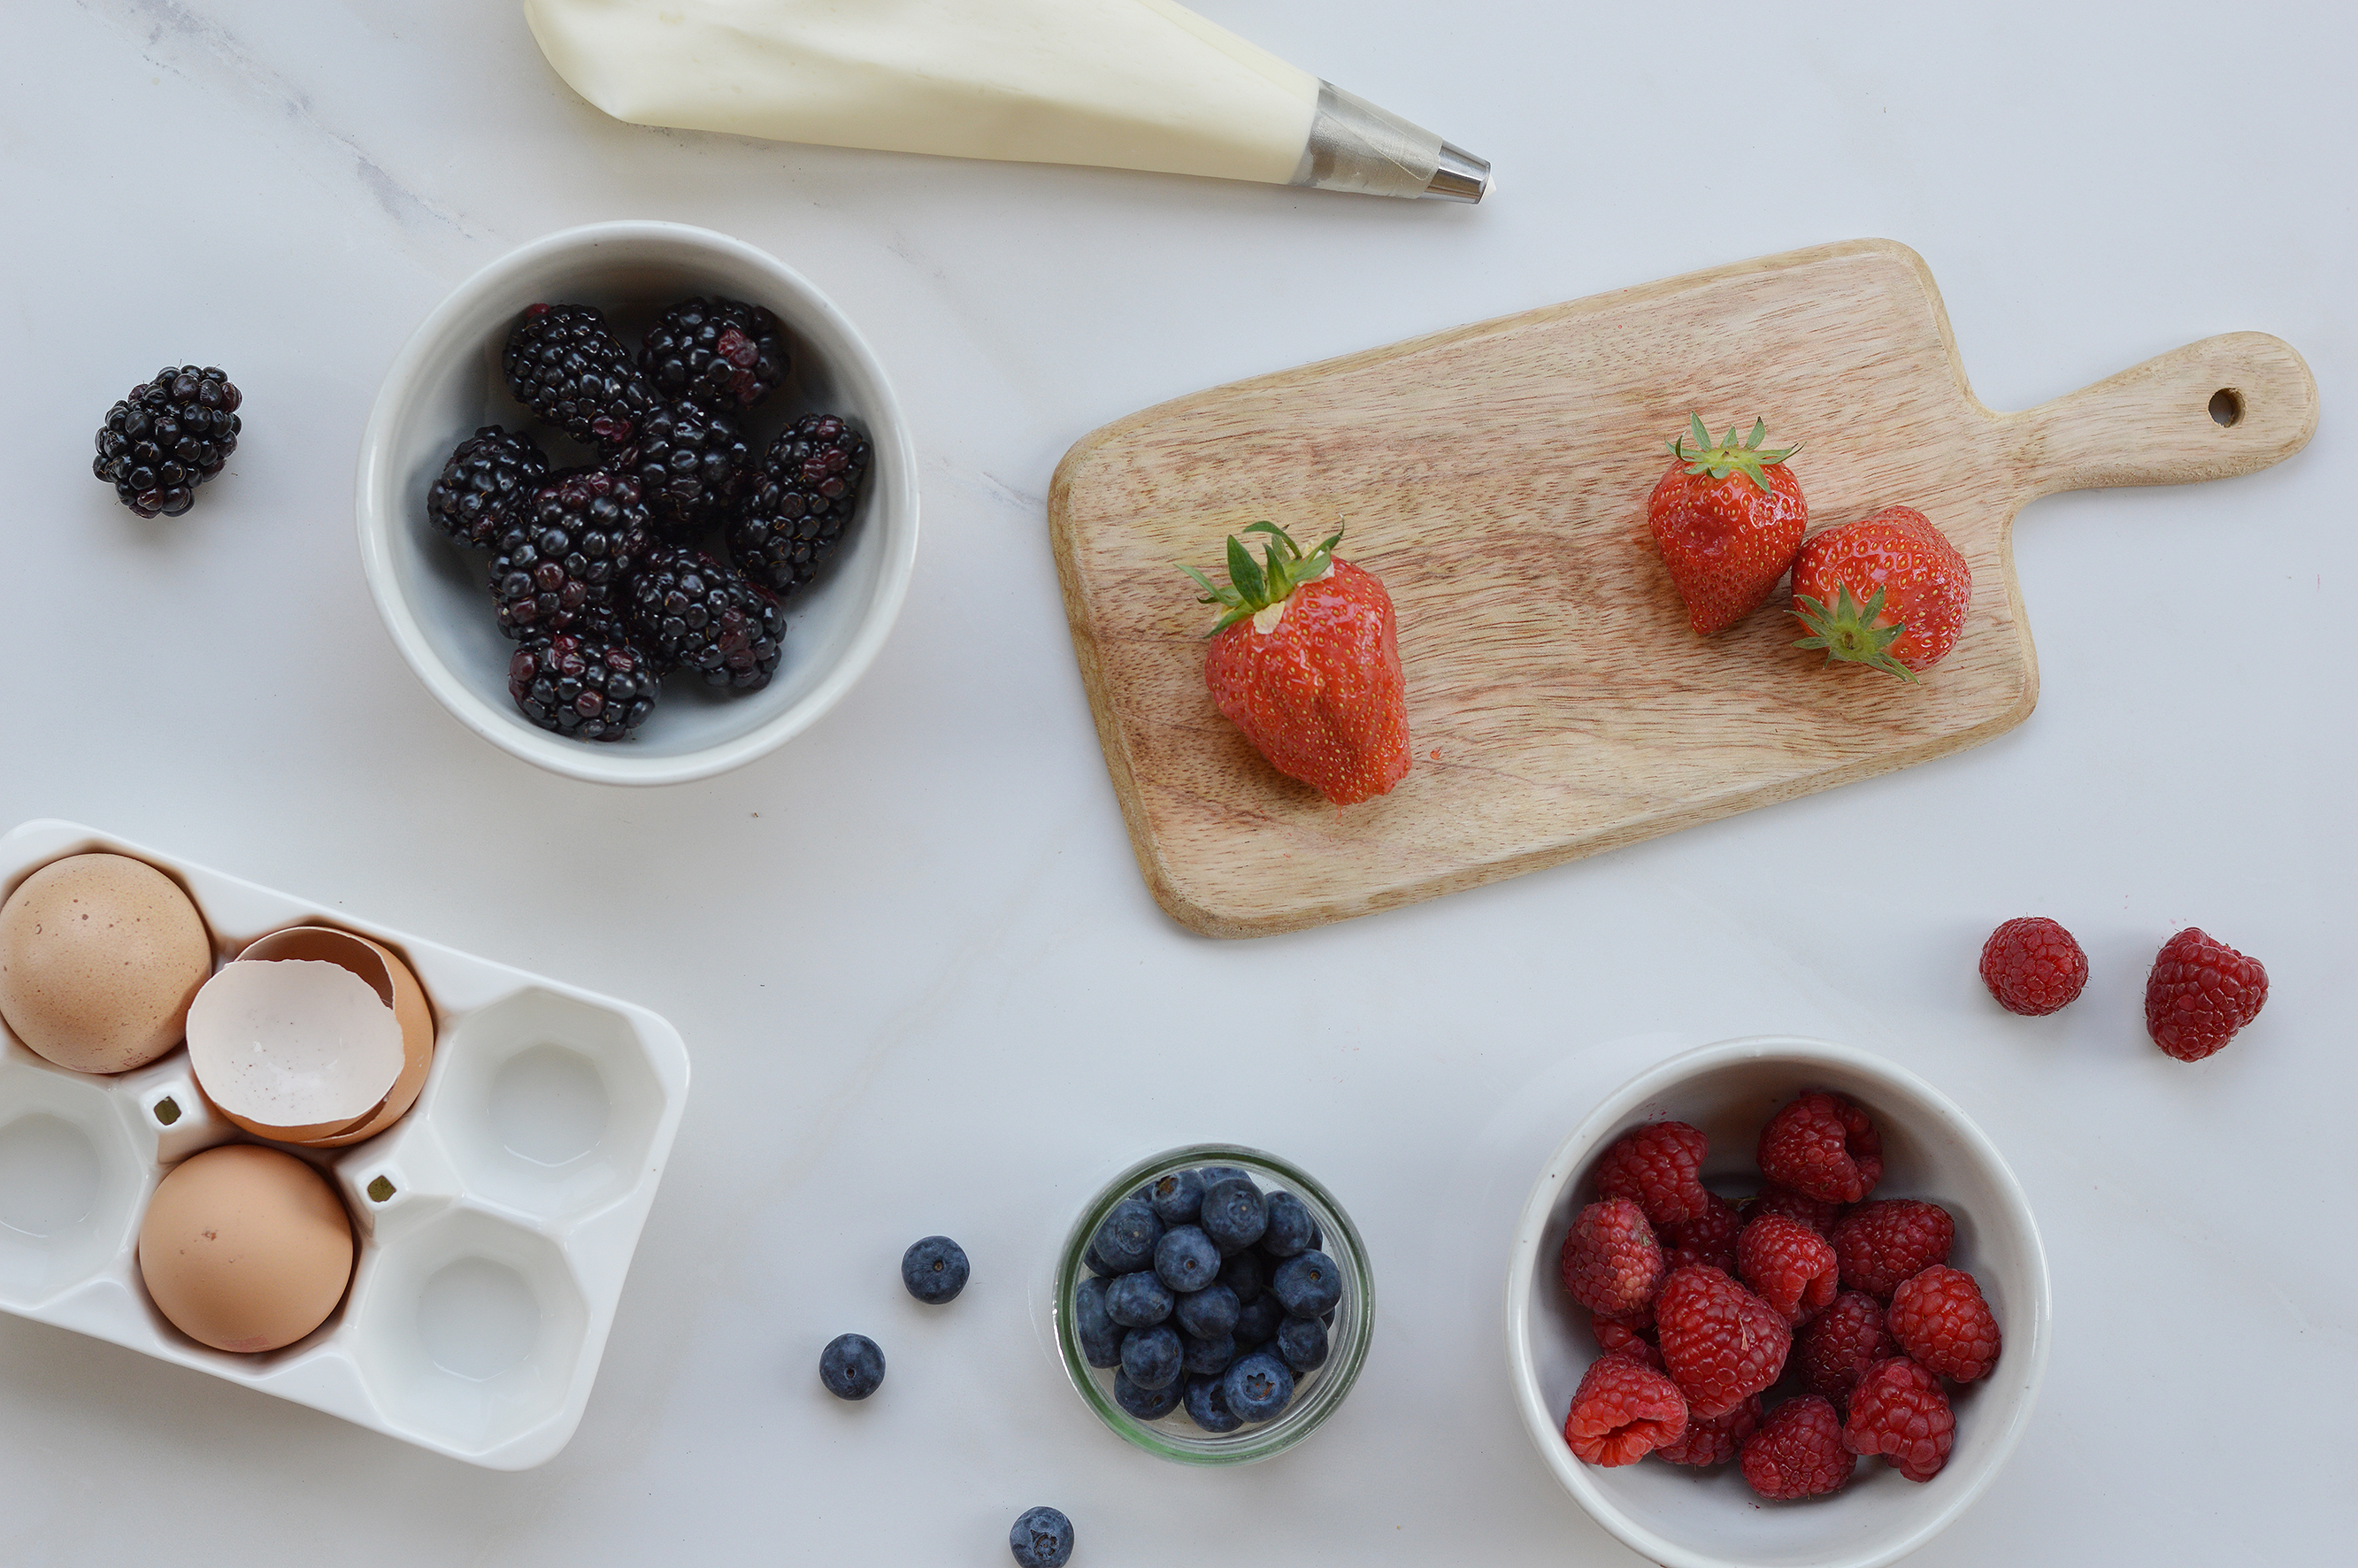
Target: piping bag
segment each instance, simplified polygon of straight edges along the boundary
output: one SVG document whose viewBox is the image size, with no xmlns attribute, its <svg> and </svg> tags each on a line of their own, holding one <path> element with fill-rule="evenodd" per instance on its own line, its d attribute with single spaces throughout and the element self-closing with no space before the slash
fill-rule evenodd
<svg viewBox="0 0 2358 1568">
<path fill-rule="evenodd" d="M 590 104 L 624 122 L 797 142 L 971 157 L 1121 168 L 1398 197 L 1478 201 L 1490 185 L 1487 161 L 1235 36 L 1170 0 L 524 0 L 526 20 L 553 69 Z"/>
</svg>

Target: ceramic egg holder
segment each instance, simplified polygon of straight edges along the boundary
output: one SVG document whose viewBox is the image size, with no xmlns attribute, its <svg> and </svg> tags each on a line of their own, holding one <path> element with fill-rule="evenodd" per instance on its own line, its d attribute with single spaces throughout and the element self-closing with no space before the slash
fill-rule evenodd
<svg viewBox="0 0 2358 1568">
<path fill-rule="evenodd" d="M 352 1282 L 339 1307 L 313 1334 L 280 1350 L 247 1356 L 210 1349 L 178 1332 L 148 1300 L 135 1255 L 140 1222 L 157 1181 L 184 1157 L 243 1137 L 200 1093 L 184 1047 L 129 1074 L 98 1077 L 55 1067 L 0 1028 L 0 1310 L 89 1335 L 293 1400 L 470 1463 L 511 1471 L 541 1464 L 564 1448 L 581 1419 L 636 1242 L 676 1131 L 688 1082 L 687 1053 L 676 1029 L 649 1011 L 319 910 L 315 905 L 69 823 L 37 820 L 0 838 L 0 900 L 36 869 L 66 855 L 99 849 L 134 856 L 175 877 L 199 905 L 221 964 L 258 936 L 297 924 L 331 924 L 379 940 L 404 956 L 431 1000 L 439 1027 L 432 1068 L 413 1111 L 385 1132 L 339 1151 L 292 1149 L 330 1176 L 353 1219 L 360 1248 Z"/>
</svg>

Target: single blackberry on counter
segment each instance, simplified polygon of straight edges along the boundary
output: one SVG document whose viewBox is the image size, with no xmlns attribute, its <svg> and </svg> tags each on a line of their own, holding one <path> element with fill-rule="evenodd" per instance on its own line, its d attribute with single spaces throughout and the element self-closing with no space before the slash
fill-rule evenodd
<svg viewBox="0 0 2358 1568">
<path fill-rule="evenodd" d="M 95 438 L 94 476 L 114 484 L 123 503 L 143 517 L 183 514 L 192 506 L 194 487 L 219 473 L 234 449 L 243 424 L 236 414 L 243 395 L 218 367 L 167 366 L 112 406 Z"/>
<path fill-rule="evenodd" d="M 785 378 L 790 362 L 783 325 L 768 309 L 735 299 L 697 297 L 683 300 L 665 310 L 645 335 L 638 358 L 640 369 L 661 396 L 695 398 L 712 406 L 750 409 L 763 401 Z"/>
<path fill-rule="evenodd" d="M 665 667 L 682 666 L 694 671 L 708 685 L 749 692 L 766 687 L 781 658 L 784 620 L 774 598 L 730 566 L 695 549 L 659 544 L 652 550 L 632 580 L 626 622 L 636 640 Z"/>
<path fill-rule="evenodd" d="M 643 418 L 630 448 L 609 458 L 614 467 L 637 478 L 658 526 L 675 538 L 684 538 L 719 524 L 749 487 L 753 475 L 752 449 L 736 422 L 724 414 L 690 399 L 659 405 Z"/>
<path fill-rule="evenodd" d="M 870 442 L 837 416 L 809 416 L 783 430 L 762 459 L 760 470 L 725 537 L 730 555 L 744 572 L 784 599 L 810 582 L 852 524 L 871 457 Z"/>
<path fill-rule="evenodd" d="M 602 311 L 591 306 L 535 304 L 528 308 L 511 334 L 503 357 L 503 370 L 513 395 L 540 417 L 579 441 L 611 451 L 628 446 L 642 418 L 654 408 L 657 399 L 610 329 Z"/>
<path fill-rule="evenodd" d="M 428 521 L 440 531 L 462 544 L 486 548 L 495 543 L 513 510 L 545 478 L 550 466 L 542 449 L 527 432 L 506 430 L 496 425 L 479 428 L 475 435 L 460 443 L 429 491 L 427 503 Z"/>
<path fill-rule="evenodd" d="M 660 696 L 660 679 L 645 654 L 625 640 L 600 634 L 541 633 L 527 639 L 510 658 L 509 688 L 520 709 L 537 726 L 579 740 L 611 741 L 626 738 L 644 721 Z"/>
<path fill-rule="evenodd" d="M 611 632 L 620 624 L 632 576 L 655 543 L 636 481 L 601 469 L 573 469 L 550 474 L 514 508 L 496 540 L 490 580 L 501 627 L 511 637 L 597 627 Z"/>
</svg>

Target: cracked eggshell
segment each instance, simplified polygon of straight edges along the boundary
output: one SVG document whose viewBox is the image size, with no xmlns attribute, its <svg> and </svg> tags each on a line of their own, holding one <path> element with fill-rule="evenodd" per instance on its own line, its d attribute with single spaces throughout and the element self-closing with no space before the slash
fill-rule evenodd
<svg viewBox="0 0 2358 1568">
<path fill-rule="evenodd" d="M 285 1152 L 241 1142 L 200 1152 L 172 1169 L 157 1185 L 141 1225 L 137 1260 L 149 1297 L 167 1318 L 191 1338 L 217 1349 L 251 1354 L 282 1347 L 307 1336 L 335 1311 L 354 1268 L 355 1240 L 350 1217 L 324 1175 Z"/>
<path fill-rule="evenodd" d="M 337 1148 L 361 1141 L 390 1128 L 411 1109 L 422 1089 L 431 1065 L 436 1039 L 436 1024 L 429 999 L 406 962 L 394 951 L 372 940 L 330 927 L 305 926 L 287 928 L 255 940 L 242 952 L 239 959 L 311 959 L 337 963 L 361 977 L 392 1009 L 401 1031 L 405 1063 L 390 1091 L 363 1120 L 329 1135 L 297 1141 L 310 1147 Z"/>
<path fill-rule="evenodd" d="M 180 885 L 152 866 L 125 855 L 94 852 L 64 857 L 37 870 L 0 905 L 0 1015 L 23 1044 L 57 1065 L 83 1073 L 116 1075 L 162 1057 L 180 1042 L 190 1002 L 211 972 L 212 950 L 203 919 Z"/>
<path fill-rule="evenodd" d="M 374 1117 L 398 1080 L 406 1058 L 401 1028 L 388 1000 L 345 965 L 319 958 L 241 959 L 227 965 L 200 989 L 188 1013 L 189 1063 L 206 1096 L 231 1122 L 259 1137 L 300 1144 L 356 1130 Z"/>
</svg>

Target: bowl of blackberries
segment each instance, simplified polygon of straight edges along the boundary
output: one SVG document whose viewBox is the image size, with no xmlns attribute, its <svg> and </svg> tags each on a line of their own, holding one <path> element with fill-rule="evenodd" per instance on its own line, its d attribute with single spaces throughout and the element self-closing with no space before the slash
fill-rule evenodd
<svg viewBox="0 0 2358 1568">
<path fill-rule="evenodd" d="M 1166 1459 L 1202 1465 L 1249 1462 L 1283 1451 L 1314 1432 L 1341 1405 L 1364 1361 L 1372 1334 L 1372 1281 L 1362 1240 L 1338 1203 L 1308 1174 L 1272 1155 L 1236 1145 L 1200 1144 L 1170 1151 L 1125 1170 L 1083 1207 L 1061 1253 L 1053 1298 L 1059 1354 L 1081 1399 L 1120 1436 Z"/>
<path fill-rule="evenodd" d="M 853 325 L 798 272 L 747 243 L 705 229 L 633 221 L 566 230 L 512 252 L 460 287 L 421 326 L 389 371 L 363 439 L 356 504 L 371 592 L 396 645 L 427 688 L 468 727 L 514 754 L 568 775 L 611 783 L 661 784 L 708 776 L 753 760 L 813 723 L 855 683 L 880 650 L 903 600 L 915 555 L 917 504 L 913 447 L 887 379 Z"/>
</svg>

